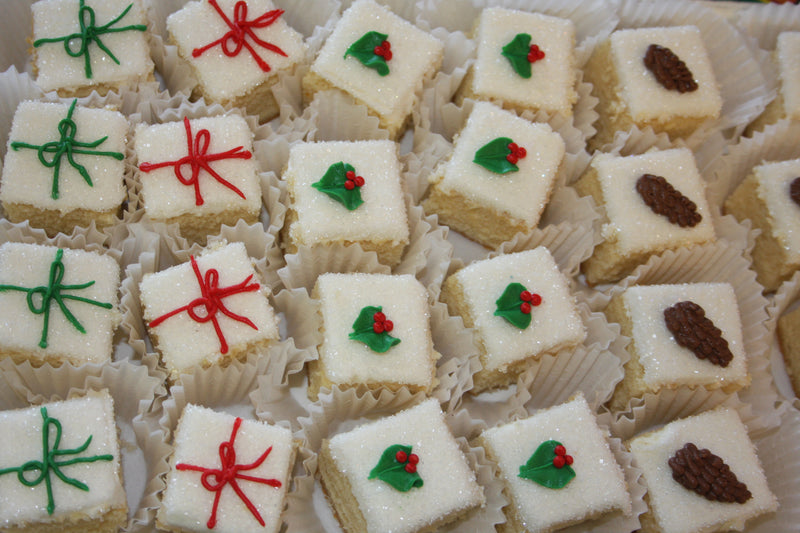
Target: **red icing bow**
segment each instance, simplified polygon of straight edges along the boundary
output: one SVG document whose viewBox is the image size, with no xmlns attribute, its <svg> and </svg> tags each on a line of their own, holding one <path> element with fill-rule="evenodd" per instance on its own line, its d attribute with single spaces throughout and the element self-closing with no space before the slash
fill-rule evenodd
<svg viewBox="0 0 800 533">
<path fill-rule="evenodd" d="M 206 129 L 201 129 L 196 137 L 192 138 L 191 126 L 188 118 L 184 117 L 184 124 L 186 131 L 187 139 L 188 155 L 176 161 L 170 161 L 158 163 L 143 162 L 139 165 L 139 169 L 144 172 L 149 172 L 156 169 L 174 165 L 174 172 L 179 182 L 186 186 L 190 185 L 194 187 L 197 206 L 204 205 L 204 200 L 200 192 L 198 177 L 201 169 L 205 170 L 216 180 L 236 193 L 236 194 L 245 200 L 245 196 L 237 187 L 220 176 L 209 164 L 209 162 L 226 159 L 250 159 L 252 155 L 251 151 L 243 150 L 243 146 L 239 146 L 221 153 L 207 154 L 210 143 L 210 132 Z M 183 165 L 190 165 L 192 173 L 188 179 L 184 175 L 182 169 Z"/>
<path fill-rule="evenodd" d="M 210 530 L 215 527 L 217 510 L 222 491 L 227 484 L 232 488 L 262 527 L 266 525 L 258 511 L 239 485 L 237 480 L 244 480 L 269 485 L 277 488 L 281 487 L 281 482 L 276 479 L 263 478 L 241 474 L 241 471 L 253 470 L 261 465 L 272 451 L 271 445 L 258 459 L 248 465 L 236 464 L 235 439 L 243 419 L 237 417 L 234 423 L 230 439 L 219 444 L 220 468 L 216 469 L 182 463 L 176 464 L 176 469 L 180 471 L 193 471 L 202 472 L 201 481 L 204 488 L 211 492 L 215 492 L 214 500 L 211 514 L 207 522 L 207 526 Z"/>
<path fill-rule="evenodd" d="M 234 313 L 225 306 L 223 299 L 234 294 L 257 291 L 260 287 L 259 283 L 249 283 L 253 277 L 252 274 L 240 283 L 226 287 L 219 288 L 219 272 L 215 269 L 209 269 L 203 277 L 193 255 L 190 261 L 201 291 L 202 296 L 193 300 L 186 305 L 169 312 L 151 321 L 148 327 L 156 327 L 169 318 L 184 311 L 195 321 L 199 323 L 211 321 L 220 342 L 220 352 L 225 355 L 228 351 L 228 345 L 218 322 L 217 311 L 232 319 L 245 324 L 257 330 L 257 326 L 249 319 Z M 202 309 L 204 314 L 198 313 Z"/>
<path fill-rule="evenodd" d="M 285 57 L 288 55 L 277 46 L 262 40 L 253 32 L 253 28 L 265 28 L 274 23 L 285 11 L 279 9 L 268 11 L 253 20 L 247 21 L 247 15 L 248 7 L 245 1 L 241 0 L 236 3 L 234 9 L 234 18 L 232 22 L 218 5 L 216 0 L 209 0 L 209 4 L 215 9 L 231 30 L 220 38 L 200 48 L 195 48 L 192 52 L 192 56 L 196 58 L 210 48 L 220 45 L 224 54 L 230 57 L 237 56 L 243 47 L 247 49 L 264 72 L 268 72 L 272 69 L 258 54 L 247 40 L 248 36 L 258 45 Z"/>
</svg>

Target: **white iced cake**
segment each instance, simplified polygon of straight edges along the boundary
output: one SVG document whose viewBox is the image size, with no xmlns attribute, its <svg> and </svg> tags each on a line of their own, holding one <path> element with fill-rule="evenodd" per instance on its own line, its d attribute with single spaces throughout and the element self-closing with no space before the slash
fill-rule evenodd
<svg viewBox="0 0 800 533">
<path fill-rule="evenodd" d="M 625 477 L 607 443 L 608 433 L 598 426 L 593 413 L 582 395 L 566 403 L 537 412 L 530 417 L 483 431 L 480 438 L 489 456 L 499 467 L 498 476 L 503 481 L 505 494 L 510 500 L 504 511 L 508 520 L 506 527 L 507 531 L 537 533 L 548 532 L 617 511 L 630 515 L 631 501 L 626 486 Z"/>
<path fill-rule="evenodd" d="M 37 367 L 47 363 L 57 366 L 67 362 L 75 365 L 109 362 L 112 356 L 114 332 L 121 319 L 117 306 L 120 281 L 120 267 L 111 256 L 88 251 L 65 249 L 42 245 L 7 242 L 0 247 L 0 329 L 4 332 L 0 339 L 0 356 L 10 358 L 19 363 L 26 361 Z"/>
<path fill-rule="evenodd" d="M 711 242 L 715 237 L 711 214 L 705 195 L 705 183 L 698 170 L 692 152 L 685 147 L 630 156 L 622 156 L 610 154 L 596 154 L 587 171 L 575 185 L 581 195 L 591 195 L 604 212 L 605 218 L 601 231 L 603 242 L 595 248 L 593 254 L 582 266 L 588 284 L 594 284 L 615 281 L 622 278 L 652 255 L 668 250 Z"/>
<path fill-rule="evenodd" d="M 586 336 L 586 330 L 576 306 L 575 297 L 570 293 L 568 280 L 560 271 L 550 252 L 544 246 L 532 250 L 498 256 L 494 258 L 475 262 L 452 275 L 445 281 L 442 297 L 453 315 L 461 315 L 467 327 L 474 328 L 479 347 L 482 369 L 473 376 L 474 386 L 472 392 L 476 393 L 486 389 L 507 386 L 532 361 L 543 355 L 580 344 Z"/>
<path fill-rule="evenodd" d="M 296 65 L 304 60 L 306 50 L 302 35 L 287 25 L 282 10 L 276 8 L 271 0 L 251 0 L 244 2 L 237 0 L 191 1 L 167 18 L 167 28 L 172 39 L 177 45 L 180 56 L 191 65 L 198 80 L 197 92 L 207 100 L 237 107 L 243 107 L 263 121 L 267 121 L 277 116 L 279 110 L 271 91 L 280 71 L 292 71 Z"/>
<path fill-rule="evenodd" d="M 328 89 L 337 89 L 352 96 L 355 101 L 367 106 L 393 138 L 398 136 L 404 129 L 424 80 L 433 76 L 442 61 L 444 46 L 439 40 L 393 13 L 386 7 L 371 0 L 356 0 L 344 13 L 312 64 L 309 74 L 303 80 L 304 99 L 310 101 L 316 92 Z"/>
<path fill-rule="evenodd" d="M 757 279 L 768 291 L 776 290 L 782 282 L 788 280 L 800 266 L 800 178 L 800 158 L 788 161 L 765 163 L 754 167 L 752 171 L 725 202 L 725 211 L 733 215 L 740 221 L 750 219 L 755 227 L 761 230 L 752 253 L 754 268 L 757 274 Z"/>
<path fill-rule="evenodd" d="M 127 502 L 122 480 L 122 468 L 112 398 L 105 389 L 82 397 L 14 410 L 0 412 L 0 521 L 5 531 L 34 531 L 42 533 L 71 532 L 104 533 L 117 531 L 127 524 Z"/>
<path fill-rule="evenodd" d="M 319 348 L 319 358 L 309 370 L 309 396 L 315 399 L 320 388 L 346 387 L 364 384 L 371 388 L 387 387 L 396 390 L 401 387 L 407 387 L 412 391 L 429 392 L 434 384 L 437 354 L 434 350 L 429 325 L 430 315 L 426 289 L 412 275 L 356 274 L 341 274 L 327 273 L 317 279 L 314 294 L 318 300 L 324 339 Z"/>
<path fill-rule="evenodd" d="M 431 531 L 460 518 L 471 509 L 484 504 L 484 493 L 446 422 L 436 399 L 428 399 L 415 406 L 399 413 L 361 426 L 323 441 L 319 462 L 322 483 L 342 525 L 347 531 L 377 533 L 389 531 L 404 533 Z"/>
<path fill-rule="evenodd" d="M 253 134 L 244 118 L 236 114 L 172 122 L 154 125 L 141 125 L 136 129 L 134 147 L 138 161 L 138 174 L 141 184 L 144 209 L 150 219 L 168 223 L 178 223 L 184 236 L 194 241 L 204 243 L 207 236 L 218 233 L 222 224 L 233 226 L 241 219 L 250 224 L 257 222 L 262 204 L 260 183 L 256 161 L 252 154 Z"/>
<path fill-rule="evenodd" d="M 382 263 L 393 266 L 398 263 L 409 240 L 409 227 L 400 174 L 401 170 L 395 142 L 375 139 L 371 141 L 300 143 L 292 146 L 282 178 L 287 184 L 289 199 L 287 219 L 283 229 L 284 247 L 293 254 L 299 246 L 319 246 L 358 243 L 365 251 L 375 251 Z"/>
<path fill-rule="evenodd" d="M 722 108 L 722 99 L 701 32 L 695 26 L 679 26 L 618 30 L 596 48 L 585 70 L 586 79 L 594 85 L 594 93 L 600 100 L 597 107 L 600 119 L 595 125 L 598 131 L 591 144 L 598 147 L 613 140 L 614 132 L 627 131 L 634 125 L 642 129 L 649 126 L 657 132 L 665 132 L 673 138 L 690 136 L 701 124 L 718 118 Z"/>
<path fill-rule="evenodd" d="M 635 459 L 635 465 L 641 469 L 648 489 L 647 497 L 649 512 L 642 517 L 642 532 L 680 533 L 719 532 L 743 529 L 746 520 L 776 510 L 778 506 L 777 498 L 770 491 L 754 447 L 748 436 L 746 428 L 735 411 L 724 408 L 717 409 L 670 423 L 660 429 L 635 437 L 628 444 Z M 691 472 L 698 472 L 697 476 L 704 478 L 698 483 L 687 480 Z M 722 474 L 725 464 L 729 469 L 727 474 Z M 722 461 L 724 465 L 717 462 L 712 455 Z"/>
<path fill-rule="evenodd" d="M 169 472 L 166 478 L 166 486 L 157 516 L 157 526 L 161 529 L 174 532 L 203 532 L 211 530 L 221 533 L 240 533 L 246 531 L 276 533 L 281 530 L 283 512 L 295 455 L 292 433 L 289 429 L 255 420 L 246 420 L 189 403 L 184 409 L 175 434 Z"/>
<path fill-rule="evenodd" d="M 565 151 L 564 140 L 546 124 L 533 123 L 487 102 L 476 102 L 466 125 L 456 139 L 451 159 L 441 164 L 431 175 L 428 196 L 423 205 L 428 212 L 439 214 L 439 221 L 490 248 L 495 248 L 520 232 L 528 233 L 537 227 L 542 213 L 549 200 Z"/>
<path fill-rule="evenodd" d="M 268 345 L 279 338 L 277 318 L 269 302 L 270 290 L 260 282 L 252 261 L 243 244 L 236 243 L 213 245 L 197 257 L 192 256 L 190 261 L 144 277 L 140 284 L 140 296 L 143 306 L 143 315 L 151 339 L 161 355 L 162 361 L 173 381 L 181 373 L 190 373 L 195 366 L 227 365 L 233 359 L 245 359 L 247 355 Z"/>
<path fill-rule="evenodd" d="M 458 98 L 467 97 L 494 101 L 508 108 L 522 112 L 527 109 L 571 116 L 573 106 L 577 100 L 576 85 L 577 69 L 575 55 L 575 27 L 571 20 L 546 15 L 496 7 L 483 9 L 478 20 L 474 36 L 477 46 L 477 57 L 461 88 Z"/>
<path fill-rule="evenodd" d="M 101 95 L 110 90 L 136 89 L 140 83 L 154 80 L 153 68 L 147 36 L 147 20 L 140 0 L 40 0 L 32 5 L 33 23 L 32 54 L 36 83 L 46 92 L 57 90 L 61 96 L 84 96 L 96 89 Z"/>
<path fill-rule="evenodd" d="M 675 389 L 682 386 L 693 388 L 702 387 L 710 390 L 721 388 L 727 392 L 732 392 L 748 385 L 747 355 L 744 350 L 741 321 L 736 296 L 732 286 L 726 283 L 694 283 L 671 285 L 633 286 L 613 299 L 606 311 L 610 320 L 621 324 L 622 334 L 632 339 L 627 348 L 632 358 L 625 364 L 625 378 L 618 384 L 611 402 L 612 409 L 626 409 L 629 399 L 666 389 Z"/>
<path fill-rule="evenodd" d="M 32 226 L 42 228 L 53 234 L 59 232 L 70 234 L 76 226 L 87 227 L 92 221 L 100 228 L 113 224 L 126 197 L 124 180 L 126 143 L 128 123 L 123 114 L 106 109 L 95 109 L 79 106 L 74 99 L 70 104 L 24 101 L 17 107 L 12 125 L 0 189 L 0 199 L 8 219 L 17 224 L 28 219 Z"/>
<path fill-rule="evenodd" d="M 778 79 L 779 85 L 776 97 L 770 102 L 760 116 L 748 126 L 747 135 L 759 130 L 782 119 L 800 120 L 800 32 L 794 31 L 789 31 L 778 34 L 776 48 L 772 56 Z"/>
</svg>

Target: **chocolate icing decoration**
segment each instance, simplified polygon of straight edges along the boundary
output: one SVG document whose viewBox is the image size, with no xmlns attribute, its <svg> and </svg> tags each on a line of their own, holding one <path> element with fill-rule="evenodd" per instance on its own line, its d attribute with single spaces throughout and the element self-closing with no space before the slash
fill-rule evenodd
<svg viewBox="0 0 800 533">
<path fill-rule="evenodd" d="M 796 204 L 800 205 L 800 177 L 793 179 L 790 185 L 790 197 Z"/>
<path fill-rule="evenodd" d="M 752 498 L 752 494 L 744 483 L 740 482 L 723 459 L 706 449 L 698 449 L 694 443 L 687 443 L 680 449 L 667 461 L 673 473 L 673 478 L 685 488 L 693 491 L 711 501 L 742 504 Z"/>
<path fill-rule="evenodd" d="M 714 364 L 726 368 L 734 357 L 720 329 L 716 327 L 712 321 L 706 317 L 704 309 L 693 301 L 682 301 L 664 310 L 664 316 L 667 327 L 673 334 L 677 343 L 681 346 L 690 350 L 700 359 L 705 359 Z"/>
<path fill-rule="evenodd" d="M 693 74 L 683 61 L 673 52 L 669 48 L 654 44 L 650 44 L 644 58 L 644 65 L 654 74 L 657 81 L 664 87 L 669 90 L 676 90 L 681 93 L 692 92 L 698 90 L 698 85 L 694 78 Z"/>
<path fill-rule="evenodd" d="M 702 216 L 698 213 L 696 204 L 676 189 L 663 177 L 650 174 L 644 174 L 637 180 L 636 189 L 643 200 L 651 209 L 655 213 L 667 217 L 671 223 L 684 227 L 694 227 L 702 220 Z"/>
</svg>

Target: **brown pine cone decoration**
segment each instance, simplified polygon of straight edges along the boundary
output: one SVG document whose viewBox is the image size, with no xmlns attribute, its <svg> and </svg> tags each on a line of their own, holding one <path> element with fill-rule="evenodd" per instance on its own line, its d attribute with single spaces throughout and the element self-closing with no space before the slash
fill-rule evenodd
<svg viewBox="0 0 800 533">
<path fill-rule="evenodd" d="M 736 502 L 741 504 L 751 499 L 752 495 L 745 484 L 739 481 L 736 476 L 722 459 L 705 448 L 700 450 L 692 443 L 687 443 L 667 461 L 673 473 L 673 478 L 684 487 L 695 492 L 709 500 L 730 503 Z"/>
<path fill-rule="evenodd" d="M 657 214 L 667 217 L 671 223 L 677 224 L 681 227 L 694 227 L 702 220 L 702 216 L 698 213 L 696 204 L 677 190 L 663 177 L 650 174 L 644 174 L 637 180 L 636 189 L 645 203 Z"/>
<path fill-rule="evenodd" d="M 645 65 L 655 76 L 658 82 L 668 90 L 676 90 L 681 93 L 692 92 L 698 89 L 698 85 L 694 78 L 692 73 L 683 61 L 673 52 L 669 48 L 654 44 L 650 44 L 644 58 Z"/>
<path fill-rule="evenodd" d="M 800 205 L 800 177 L 793 179 L 790 185 L 790 197 L 796 204 Z"/>
<path fill-rule="evenodd" d="M 677 343 L 681 346 L 690 350 L 700 359 L 705 359 L 714 364 L 726 368 L 733 358 L 729 346 L 720 329 L 716 327 L 712 321 L 705 316 L 704 308 L 692 301 L 682 301 L 664 310 L 664 316 L 667 327 L 673 334 Z"/>
</svg>

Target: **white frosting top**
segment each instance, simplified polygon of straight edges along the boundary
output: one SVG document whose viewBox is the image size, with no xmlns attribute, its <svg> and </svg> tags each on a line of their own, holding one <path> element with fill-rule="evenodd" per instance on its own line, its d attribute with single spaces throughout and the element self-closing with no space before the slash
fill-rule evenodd
<svg viewBox="0 0 800 533">
<path fill-rule="evenodd" d="M 473 91 L 480 97 L 503 100 L 520 106 L 571 115 L 571 109 L 577 98 L 575 84 L 577 72 L 574 54 L 575 40 L 575 28 L 571 20 L 539 14 L 500 8 L 486 8 L 482 12 L 476 34 L 477 44 L 477 57 L 474 67 Z M 544 58 L 531 64 L 532 74 L 530 78 L 523 78 L 515 72 L 510 62 L 502 53 L 502 49 L 521 33 L 532 36 L 531 45 L 537 45 L 545 54 Z"/>
<path fill-rule="evenodd" d="M 40 146 L 50 143 L 58 143 L 62 136 L 59 130 L 59 123 L 67 118 L 70 106 L 66 104 L 25 101 L 18 106 L 11 129 L 0 194 L 2 202 L 29 204 L 44 209 L 55 209 L 63 212 L 78 209 L 105 211 L 119 207 L 127 195 L 123 177 L 125 162 L 114 157 L 77 153 L 78 150 L 94 152 L 116 152 L 125 155 L 128 123 L 122 114 L 114 111 L 76 106 L 70 119 L 75 123 L 74 140 L 81 143 L 93 143 L 105 137 L 105 141 L 93 148 L 74 147 L 73 160 L 85 168 L 92 182 L 91 187 L 76 168 L 69 163 L 66 152 L 60 161 L 58 183 L 58 200 L 51 197 L 55 169 L 44 165 L 39 161 L 38 149 L 24 148 L 12 149 L 11 142 L 17 142 Z M 46 161 L 54 161 L 55 153 L 43 152 Z"/>
<path fill-rule="evenodd" d="M 359 427 L 349 432 L 336 435 L 329 440 L 330 452 L 338 469 L 348 480 L 353 494 L 365 519 L 367 533 L 409 533 L 417 531 L 449 513 L 484 504 L 483 489 L 476 483 L 475 476 L 444 420 L 443 414 L 436 399 L 427 399 L 416 406 L 399 413 Z M 378 478 L 368 479 L 370 472 L 377 464 L 385 449 L 395 443 L 412 446 L 411 453 L 418 455 L 417 472 L 423 481 L 423 486 L 402 493 Z"/>
<path fill-rule="evenodd" d="M 722 99 L 700 31 L 695 26 L 681 26 L 676 27 L 618 30 L 611 35 L 611 53 L 618 78 L 618 88 L 630 114 L 636 122 L 654 119 L 668 120 L 673 117 L 719 117 L 722 105 Z M 668 90 L 658 82 L 655 76 L 643 63 L 648 48 L 652 43 L 668 48 L 686 64 L 698 85 L 697 91 L 682 93 L 676 90 Z"/>
<path fill-rule="evenodd" d="M 789 117 L 795 120 L 800 120 L 800 32 L 784 32 L 779 35 L 777 41 L 776 55 L 781 83 L 781 93 L 783 97 L 784 107 Z"/>
<path fill-rule="evenodd" d="M 446 165 L 443 178 L 437 186 L 446 193 L 455 191 L 481 205 L 487 206 L 514 219 L 523 221 L 532 229 L 536 226 L 548 200 L 561 162 L 565 152 L 565 144 L 560 135 L 554 132 L 548 124 L 532 123 L 494 105 L 486 102 L 476 102 L 466 125 L 456 140 L 453 156 Z M 502 174 L 497 174 L 474 162 L 478 150 L 498 137 L 507 137 L 527 151 L 526 157 L 518 160 L 519 171 Z"/>
<path fill-rule="evenodd" d="M 420 88 L 425 75 L 433 70 L 441 62 L 444 46 L 439 40 L 408 22 L 372 0 L 357 0 L 344 13 L 311 66 L 311 70 L 337 87 L 357 98 L 392 123 L 401 122 L 411 111 L 416 90 Z M 364 66 L 359 60 L 352 56 L 345 57 L 348 48 L 370 30 L 386 34 L 391 47 L 392 57 L 387 63 L 390 73 L 381 77 L 376 70 Z"/>
<path fill-rule="evenodd" d="M 305 48 L 302 35 L 290 27 L 281 16 L 272 23 L 263 27 L 250 26 L 249 30 L 259 39 L 281 49 L 286 55 L 282 55 L 258 44 L 251 35 L 245 33 L 245 41 L 270 68 L 268 72 L 262 69 L 246 46 L 242 46 L 240 52 L 232 57 L 226 56 L 220 44 L 205 50 L 197 57 L 191 56 L 194 49 L 203 48 L 226 35 L 232 29 L 206 0 L 200 2 L 190 2 L 167 18 L 167 27 L 173 40 L 177 43 L 181 54 L 196 70 L 205 94 L 216 100 L 226 100 L 243 95 L 264 82 L 278 71 L 292 66 L 304 58 Z M 252 21 L 276 8 L 271 0 L 248 0 L 246 20 Z M 218 4 L 230 21 L 235 22 L 234 7 L 238 0 L 218 0 Z M 229 38 L 224 45 L 227 50 L 232 51 L 237 47 L 235 38 Z"/>
<path fill-rule="evenodd" d="M 0 524 L 4 529 L 15 526 L 24 528 L 30 523 L 59 522 L 78 513 L 97 520 L 111 509 L 127 509 L 125 493 L 120 476 L 120 457 L 112 397 L 104 390 L 84 397 L 22 409 L 0 412 L 0 425 L 4 428 L 0 435 L 0 469 L 19 467 L 31 461 L 41 462 L 43 458 L 43 442 L 44 420 L 40 409 L 46 408 L 48 417 L 58 420 L 61 425 L 61 439 L 57 449 L 64 450 L 79 448 L 91 437 L 91 441 L 85 451 L 77 454 L 60 455 L 56 460 L 62 461 L 108 454 L 114 456 L 112 461 L 103 460 L 67 465 L 58 468 L 63 475 L 86 484 L 90 490 L 85 491 L 62 481 L 53 470 L 49 471 L 55 508 L 52 516 L 47 513 L 48 500 L 46 481 L 29 488 L 21 484 L 15 471 L 0 476 Z M 49 451 L 53 452 L 58 432 L 57 426 L 49 424 Z M 40 469 L 25 473 L 26 480 L 33 480 L 42 473 Z"/>
<path fill-rule="evenodd" d="M 231 158 L 209 161 L 208 166 L 243 193 L 244 199 L 201 167 L 198 176 L 199 189 L 204 203 L 197 207 L 194 186 L 182 184 L 175 175 L 175 166 L 167 166 L 145 172 L 139 171 L 145 210 L 152 219 L 165 219 L 186 214 L 214 214 L 235 209 L 244 209 L 255 214 L 261 209 L 262 200 L 255 156 L 248 159 Z M 186 129 L 183 120 L 157 125 L 139 125 L 136 130 L 134 148 L 140 165 L 146 162 L 153 164 L 178 161 L 189 154 Z M 253 134 L 245 120 L 237 115 L 217 116 L 189 120 L 193 144 L 200 143 L 202 152 L 202 140 L 196 141 L 201 130 L 208 130 L 211 138 L 205 155 L 219 154 L 242 146 L 240 152 L 252 152 Z M 192 166 L 188 163 L 181 166 L 181 172 L 187 182 L 192 178 Z"/>
<path fill-rule="evenodd" d="M 257 329 L 227 316 L 220 310 L 216 314 L 217 321 L 231 352 L 243 349 L 248 344 L 279 337 L 277 319 L 269 301 L 270 289 L 261 283 L 243 244 L 237 242 L 209 249 L 195 259 L 204 280 L 209 269 L 216 269 L 219 275 L 218 287 L 223 288 L 238 285 L 249 277 L 254 276 L 247 284 L 260 283 L 260 289 L 252 292 L 240 292 L 224 296 L 221 300 L 226 309 L 253 322 Z M 214 362 L 222 358 L 221 343 L 212 321 L 196 322 L 184 311 L 168 318 L 150 330 L 158 337 L 158 347 L 165 365 L 172 374 L 187 370 L 205 360 Z M 141 298 L 144 305 L 144 319 L 148 323 L 201 297 L 201 289 L 190 261 L 157 273 L 145 275 L 140 285 Z M 199 304 L 194 311 L 200 316 L 206 316 L 206 310 Z"/>
<path fill-rule="evenodd" d="M 616 240 L 622 253 L 648 252 L 705 242 L 714 238 L 714 230 L 708 205 L 705 196 L 705 184 L 697 169 L 692 152 L 685 148 L 651 152 L 642 155 L 623 157 L 610 154 L 599 154 L 594 157 L 591 164 L 597 171 L 603 194 L 606 214 L 609 222 L 603 225 L 602 234 L 606 240 Z M 644 173 L 664 177 L 675 189 L 695 203 L 702 219 L 696 226 L 684 228 L 670 222 L 668 218 L 652 211 L 636 190 L 636 182 Z"/>
<path fill-rule="evenodd" d="M 484 431 L 482 435 L 489 445 L 498 463 L 501 475 L 509 489 L 526 531 L 532 532 L 549 531 L 562 524 L 579 520 L 591 515 L 617 510 L 630 514 L 631 502 L 626 487 L 624 475 L 606 441 L 606 434 L 597 426 L 596 419 L 582 395 L 570 402 L 541 411 L 528 418 Z M 567 485 L 559 489 L 549 489 L 531 480 L 519 477 L 520 467 L 525 465 L 540 444 L 549 440 L 555 440 L 561 443 L 574 460 L 572 467 L 576 475 Z"/>
<path fill-rule="evenodd" d="M 317 280 L 316 291 L 319 298 L 325 337 L 320 349 L 320 358 L 325 367 L 327 378 L 335 383 L 353 384 L 358 383 L 400 383 L 429 387 L 434 376 L 435 362 L 429 324 L 430 315 L 425 288 L 411 275 L 349 274 L 330 274 L 322 274 Z M 348 338 L 361 311 L 366 306 L 381 307 L 386 319 L 393 322 L 393 330 L 388 334 L 402 341 L 383 353 L 374 352 L 366 344 Z"/>
<path fill-rule="evenodd" d="M 754 168 L 753 172 L 758 184 L 758 193 L 766 204 L 769 212 L 772 225 L 772 231 L 777 240 L 781 243 L 791 262 L 796 263 L 800 262 L 800 206 L 791 199 L 790 192 L 791 182 L 800 176 L 800 158 L 795 160 L 764 164 Z"/>
<path fill-rule="evenodd" d="M 578 345 L 585 338 L 586 332 L 567 281 L 547 249 L 541 246 L 533 250 L 500 256 L 491 259 L 475 262 L 459 271 L 455 275 L 463 287 L 465 300 L 471 311 L 474 321 L 474 326 L 486 351 L 484 368 L 488 370 L 503 369 L 512 363 L 547 352 L 554 352 L 563 347 Z M 493 315 L 497 308 L 496 301 L 503 293 L 508 285 L 514 282 L 521 283 L 529 292 L 541 295 L 541 304 L 532 308 L 530 325 L 525 329 L 519 329 L 500 316 Z"/>
<path fill-rule="evenodd" d="M 696 386 L 718 383 L 724 385 L 743 381 L 747 375 L 747 358 L 742 337 L 742 329 L 736 297 L 732 286 L 726 283 L 696 283 L 694 284 L 638 286 L 629 287 L 622 296 L 633 326 L 633 338 L 644 372 L 642 379 L 648 386 L 656 390 L 662 387 L 677 384 Z M 698 358 L 692 351 L 677 344 L 673 335 L 666 326 L 664 311 L 679 302 L 688 300 L 700 305 L 709 319 L 720 329 L 734 357 L 726 368 Z"/>
<path fill-rule="evenodd" d="M 68 357 L 72 360 L 90 363 L 101 363 L 111 360 L 113 335 L 121 317 L 117 309 L 120 269 L 116 261 L 110 256 L 87 251 L 64 249 L 62 258 L 63 272 L 62 285 L 80 285 L 94 281 L 94 285 L 81 289 L 63 288 L 59 293 L 113 305 L 110 309 L 64 297 L 63 304 L 87 332 L 83 334 L 68 320 L 55 299 L 50 301 L 46 349 L 39 346 L 43 331 L 44 315 L 31 312 L 26 302 L 27 292 L 16 290 L 0 290 L 0 328 L 4 333 L 0 342 L 4 349 L 29 353 L 38 360 L 46 356 Z M 47 288 L 50 278 L 51 266 L 56 258 L 57 247 L 8 242 L 0 246 L 0 285 L 10 285 L 32 289 L 40 287 Z M 34 306 L 42 307 L 41 291 L 33 296 Z"/>
<path fill-rule="evenodd" d="M 276 480 L 282 484 L 278 487 L 239 478 L 235 482 L 256 508 L 266 525 L 262 527 L 229 483 L 221 489 L 216 516 L 217 522 L 213 530 L 222 533 L 240 533 L 245 531 L 278 532 L 282 524 L 281 516 L 294 454 L 293 449 L 292 434 L 289 429 L 254 420 L 243 420 L 235 436 L 233 448 L 236 464 L 247 465 L 256 461 L 267 449 L 272 448 L 265 460 L 257 468 L 239 471 L 240 475 Z M 202 472 L 188 470 L 178 471 L 174 466 L 181 463 L 217 470 L 221 469 L 220 444 L 231 440 L 236 416 L 189 404 L 184 409 L 174 440 L 174 452 L 170 461 L 171 468 L 166 481 L 167 485 L 158 517 L 160 522 L 185 531 L 208 531 L 206 525 L 211 515 L 216 493 L 206 489 L 201 482 Z M 211 475 L 210 484 L 219 483 L 218 479 Z"/>
<path fill-rule="evenodd" d="M 642 470 L 648 489 L 650 507 L 664 533 L 702 533 L 716 531 L 741 530 L 747 517 L 775 510 L 778 505 L 777 499 L 770 491 L 753 446 L 748 437 L 747 431 L 735 411 L 722 408 L 673 422 L 658 431 L 635 438 L 628 444 L 637 464 Z M 753 497 L 743 504 L 733 503 L 713 502 L 685 488 L 673 479 L 668 460 L 688 442 L 692 442 L 700 449 L 706 448 L 723 460 L 740 481 L 746 484 Z"/>
<path fill-rule="evenodd" d="M 37 84 L 46 92 L 61 88 L 75 88 L 110 83 L 145 81 L 154 69 L 145 32 L 136 30 L 112 32 L 102 32 L 97 36 L 104 46 L 112 52 L 120 64 L 116 63 L 94 40 L 87 44 L 91 64 L 92 77 L 87 79 L 85 69 L 85 53 L 73 58 L 66 52 L 63 41 L 42 44 L 36 48 L 36 66 L 38 70 Z M 40 0 L 32 5 L 34 41 L 45 38 L 59 38 L 74 34 L 80 35 L 79 0 Z M 107 25 L 122 14 L 129 5 L 134 5 L 124 17 L 109 28 L 121 28 L 138 24 L 148 24 L 139 0 L 85 0 L 85 6 L 94 10 L 94 26 L 99 27 Z M 81 47 L 81 40 L 77 38 L 70 42 L 70 50 L 76 53 Z M 88 12 L 84 20 L 89 20 Z"/>
<path fill-rule="evenodd" d="M 401 184 L 400 171 L 396 144 L 391 141 L 377 140 L 372 141 L 300 143 L 293 146 L 289 155 L 288 166 L 282 177 L 287 183 L 297 217 L 290 229 L 293 240 L 305 244 L 321 244 L 345 240 L 356 241 L 366 240 L 375 241 L 389 240 L 395 243 L 408 242 L 409 235 L 408 222 Z M 354 167 L 356 174 L 364 177 L 365 183 L 360 189 L 363 204 L 351 211 L 336 200 L 311 186 L 319 181 L 332 165 L 339 162 L 348 163 Z"/>
</svg>

